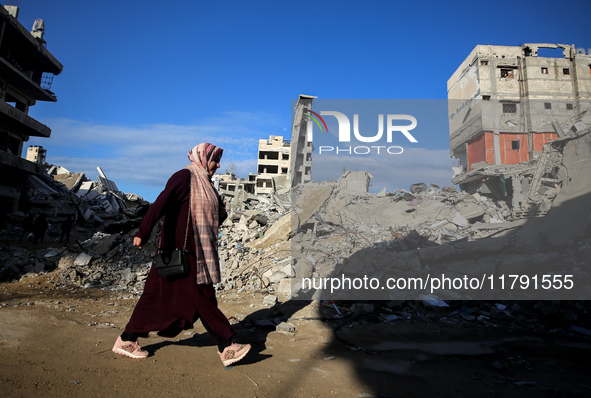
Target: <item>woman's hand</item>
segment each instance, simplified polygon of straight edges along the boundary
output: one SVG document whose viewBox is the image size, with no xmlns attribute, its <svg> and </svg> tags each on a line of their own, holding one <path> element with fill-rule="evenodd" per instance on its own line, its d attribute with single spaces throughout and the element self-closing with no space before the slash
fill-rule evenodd
<svg viewBox="0 0 591 398">
<path fill-rule="evenodd" d="M 134 246 L 138 246 L 139 249 L 142 249 L 142 239 L 139 237 L 134 237 L 133 240 L 133 244 Z"/>
</svg>

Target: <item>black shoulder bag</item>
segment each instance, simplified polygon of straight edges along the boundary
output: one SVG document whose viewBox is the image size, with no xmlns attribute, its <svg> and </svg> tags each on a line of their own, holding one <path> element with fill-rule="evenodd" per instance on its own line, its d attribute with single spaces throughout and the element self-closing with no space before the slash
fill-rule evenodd
<svg viewBox="0 0 591 398">
<path fill-rule="evenodd" d="M 183 248 L 181 249 L 167 250 L 159 247 L 158 253 L 154 256 L 154 267 L 156 268 L 158 275 L 162 277 L 187 275 L 190 273 L 189 254 L 188 249 L 186 251 L 191 211 L 191 202 L 189 199 L 189 206 L 187 224 L 185 239 Z M 160 247 L 162 244 L 162 237 L 163 233 L 161 233 L 160 242 Z"/>
</svg>

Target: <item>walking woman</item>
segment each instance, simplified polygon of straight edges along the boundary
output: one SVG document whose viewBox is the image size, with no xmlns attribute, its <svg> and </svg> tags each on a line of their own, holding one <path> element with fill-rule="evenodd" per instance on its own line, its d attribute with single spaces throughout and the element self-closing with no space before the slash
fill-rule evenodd
<svg viewBox="0 0 591 398">
<path fill-rule="evenodd" d="M 150 331 L 158 331 L 158 335 L 164 337 L 175 337 L 183 330 L 192 328 L 198 318 L 218 345 L 218 353 L 225 367 L 245 357 L 252 346 L 245 344 L 238 344 L 233 341 L 235 334 L 227 319 L 218 307 L 213 284 L 220 282 L 220 272 L 217 241 L 219 224 L 227 217 L 224 204 L 210 179 L 218 168 L 223 149 L 207 143 L 202 143 L 193 148 L 188 155 L 190 164 L 170 177 L 165 188 L 148 210 L 132 243 L 141 249 L 158 220 L 164 218 L 158 247 L 173 248 L 183 248 L 185 244 L 189 252 L 190 275 L 161 277 L 153 265 L 148 275 L 143 292 L 124 331 L 118 338 L 113 348 L 113 352 L 134 358 L 146 358 L 149 354 L 139 346 L 138 337 L 147 337 Z M 189 213 L 191 227 L 188 228 Z"/>
</svg>

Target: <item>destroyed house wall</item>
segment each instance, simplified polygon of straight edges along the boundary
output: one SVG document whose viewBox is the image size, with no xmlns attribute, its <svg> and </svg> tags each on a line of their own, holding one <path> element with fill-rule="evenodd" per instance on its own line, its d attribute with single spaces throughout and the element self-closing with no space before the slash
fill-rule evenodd
<svg viewBox="0 0 591 398">
<path fill-rule="evenodd" d="M 467 147 L 467 157 L 468 161 L 469 169 L 475 164 L 481 162 L 490 163 L 494 162 L 493 153 L 490 149 L 492 145 L 492 132 L 485 132 L 468 142 Z"/>
</svg>

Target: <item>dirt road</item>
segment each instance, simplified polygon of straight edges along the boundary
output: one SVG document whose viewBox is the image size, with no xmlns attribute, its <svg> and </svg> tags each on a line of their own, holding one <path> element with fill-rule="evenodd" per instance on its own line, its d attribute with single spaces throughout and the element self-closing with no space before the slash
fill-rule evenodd
<svg viewBox="0 0 591 398">
<path fill-rule="evenodd" d="M 152 354 L 147 360 L 134 360 L 111 353 L 113 342 L 128 321 L 136 299 L 104 290 L 55 290 L 45 276 L 0 284 L 0 397 L 156 397 L 160 396 L 183 397 L 422 397 L 552 397 L 591 396 L 591 378 L 589 363 L 591 339 L 583 334 L 543 328 L 541 332 L 527 332 L 512 327 L 510 322 L 459 322 L 440 313 L 433 313 L 421 319 L 401 316 L 389 323 L 368 316 L 339 321 L 330 305 L 291 301 L 270 309 L 263 307 L 262 296 L 250 293 L 220 295 L 220 305 L 225 314 L 234 321 L 241 341 L 253 343 L 253 350 L 245 360 L 229 369 L 223 367 L 213 345 L 198 320 L 195 331 L 186 331 L 174 339 L 163 339 L 154 335 L 139 342 Z M 269 320 L 286 320 L 296 327 L 293 333 L 276 332 Z"/>
</svg>

